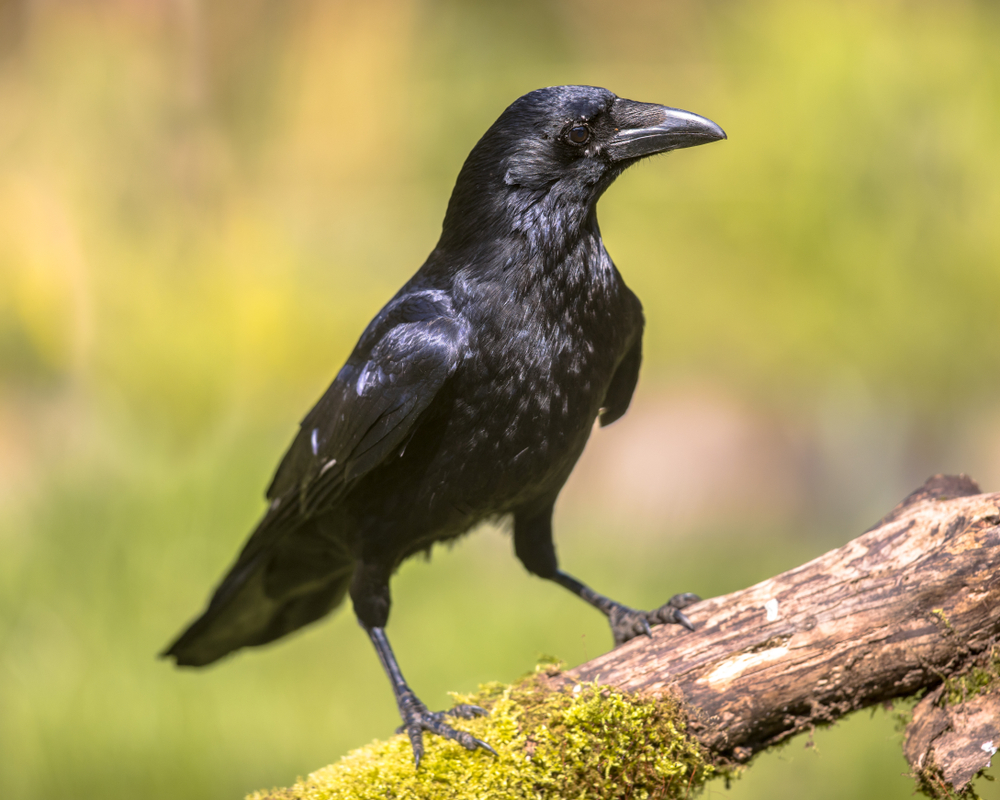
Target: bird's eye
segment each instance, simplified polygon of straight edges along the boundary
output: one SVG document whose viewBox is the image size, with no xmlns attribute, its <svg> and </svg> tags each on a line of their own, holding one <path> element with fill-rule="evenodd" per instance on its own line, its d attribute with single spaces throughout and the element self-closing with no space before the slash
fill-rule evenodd
<svg viewBox="0 0 1000 800">
<path fill-rule="evenodd" d="M 584 125 L 574 126 L 568 133 L 567 137 L 570 142 L 577 145 L 585 144 L 590 139 L 590 130 Z"/>
</svg>

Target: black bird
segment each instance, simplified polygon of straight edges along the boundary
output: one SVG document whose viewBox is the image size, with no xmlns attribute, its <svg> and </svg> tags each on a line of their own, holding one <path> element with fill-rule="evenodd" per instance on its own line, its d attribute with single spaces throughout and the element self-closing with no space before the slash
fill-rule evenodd
<svg viewBox="0 0 1000 800">
<path fill-rule="evenodd" d="M 640 369 L 643 316 L 640 302 L 624 282 L 603 245 L 596 216 L 598 198 L 624 170 L 646 156 L 726 138 L 712 121 L 685 111 L 627 100 L 595 86 L 562 86 L 535 90 L 512 103 L 473 148 L 459 175 L 447 209 L 440 240 L 422 267 L 372 320 L 333 383 L 304 419 L 267 492 L 270 506 L 201 616 L 165 651 L 181 666 L 204 666 L 241 647 L 265 644 L 323 617 L 350 595 L 359 623 L 367 631 L 388 676 L 419 766 L 424 730 L 455 740 L 471 750 L 489 745 L 446 724 L 441 712 L 431 713 L 406 684 L 385 633 L 390 607 L 389 579 L 405 558 L 462 535 L 486 519 L 513 517 L 514 552 L 530 572 L 564 586 L 608 616 L 617 645 L 664 622 L 693 626 L 680 610 L 698 598 L 684 593 L 653 612 L 636 611 L 605 597 L 559 569 L 551 529 L 553 507 L 598 418 L 602 427 L 622 417 L 629 405 Z M 483 710 L 461 705 L 448 713 L 469 717 Z"/>
</svg>

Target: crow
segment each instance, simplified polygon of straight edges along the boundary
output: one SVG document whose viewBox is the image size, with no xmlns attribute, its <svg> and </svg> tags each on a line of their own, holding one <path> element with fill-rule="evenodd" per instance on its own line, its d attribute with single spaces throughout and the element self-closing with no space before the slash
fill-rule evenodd
<svg viewBox="0 0 1000 800">
<path fill-rule="evenodd" d="M 640 302 L 624 282 L 603 245 L 595 210 L 600 196 L 624 170 L 647 156 L 727 138 L 711 120 L 682 110 L 620 98 L 604 88 L 561 85 L 532 91 L 513 102 L 479 140 L 464 163 L 449 201 L 439 241 L 424 264 L 372 320 L 332 384 L 302 422 L 267 491 L 268 508 L 204 611 L 163 654 L 182 666 L 205 666 L 239 648 L 266 644 L 321 618 L 350 596 L 357 619 L 370 638 L 391 684 L 419 768 L 425 730 L 456 741 L 470 750 L 492 747 L 445 722 L 445 714 L 468 718 L 484 711 L 465 704 L 446 712 L 430 712 L 406 683 L 385 633 L 390 607 L 389 579 L 405 558 L 462 535 L 487 519 L 512 519 L 514 552 L 529 572 L 565 587 L 608 616 L 616 645 L 667 622 L 694 628 L 681 609 L 698 599 L 682 593 L 654 612 L 638 611 L 611 600 L 559 569 L 552 534 L 552 508 L 595 424 L 608 425 L 626 413 L 639 375 L 644 318 Z"/>
</svg>

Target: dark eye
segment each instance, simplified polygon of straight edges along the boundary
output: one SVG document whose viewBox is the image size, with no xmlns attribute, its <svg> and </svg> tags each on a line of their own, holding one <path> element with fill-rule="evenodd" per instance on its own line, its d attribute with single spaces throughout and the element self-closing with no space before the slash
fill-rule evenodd
<svg viewBox="0 0 1000 800">
<path fill-rule="evenodd" d="M 567 137 L 570 142 L 574 144 L 581 145 L 587 142 L 590 137 L 590 131 L 586 126 L 581 125 L 573 127 L 568 133 Z"/>
</svg>

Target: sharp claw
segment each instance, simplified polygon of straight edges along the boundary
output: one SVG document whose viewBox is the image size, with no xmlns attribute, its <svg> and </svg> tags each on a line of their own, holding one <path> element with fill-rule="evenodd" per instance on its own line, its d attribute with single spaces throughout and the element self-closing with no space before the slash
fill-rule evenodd
<svg viewBox="0 0 1000 800">
<path fill-rule="evenodd" d="M 498 757 L 498 753 L 488 744 L 481 740 L 473 738 L 473 741 L 481 748 L 486 750 L 492 754 L 493 756 Z"/>
<path fill-rule="evenodd" d="M 421 759 L 421 754 L 415 751 L 414 755 L 415 767 L 415 771 L 419 770 Z"/>
<path fill-rule="evenodd" d="M 648 637 L 652 638 L 651 628 L 647 619 L 641 617 L 641 632 Z"/>
<path fill-rule="evenodd" d="M 676 611 L 674 615 L 675 621 L 690 631 L 695 631 L 695 628 L 687 616 L 680 611 Z"/>
</svg>

